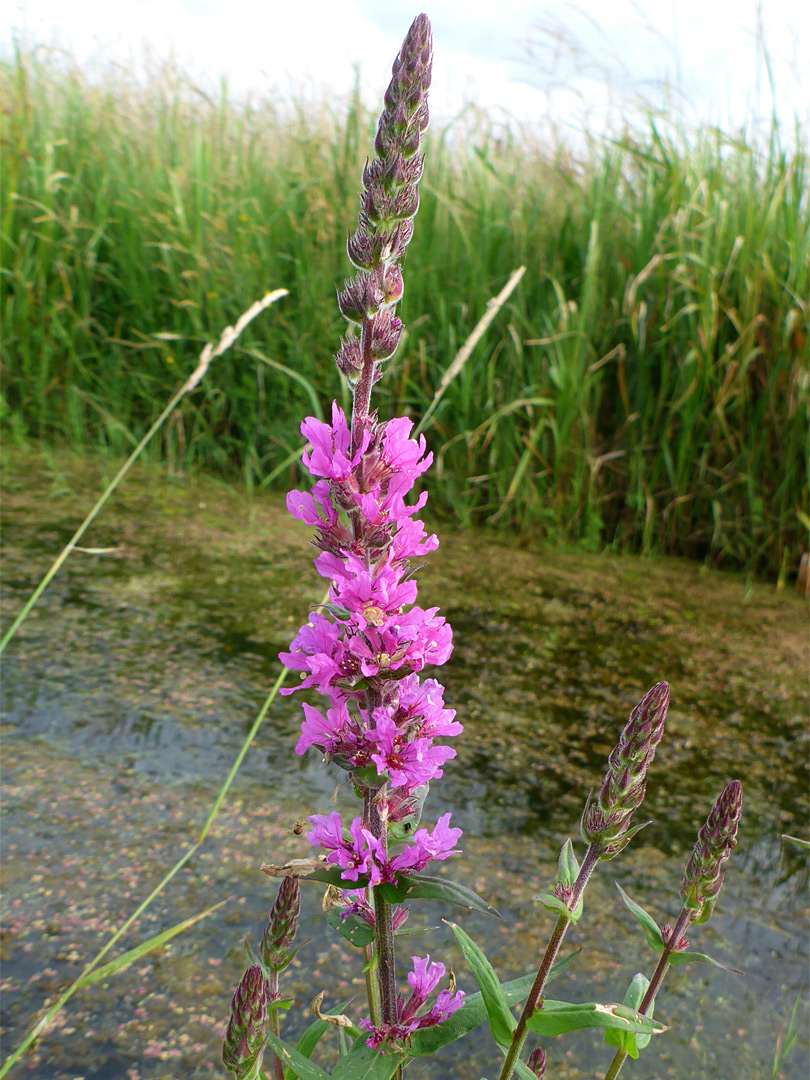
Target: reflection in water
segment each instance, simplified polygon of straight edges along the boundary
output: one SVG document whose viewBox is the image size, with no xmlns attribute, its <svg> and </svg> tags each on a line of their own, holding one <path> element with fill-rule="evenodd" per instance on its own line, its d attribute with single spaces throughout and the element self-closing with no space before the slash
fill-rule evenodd
<svg viewBox="0 0 810 1080">
<path fill-rule="evenodd" d="M 729 777 L 742 778 L 746 799 L 740 836 L 715 917 L 692 934 L 694 946 L 747 971 L 743 979 L 707 968 L 674 970 L 660 1001 L 660 1016 L 674 1027 L 635 1067 L 635 1074 L 755 1079 L 769 1074 L 776 1041 L 800 992 L 807 1003 L 806 851 L 779 843 L 781 834 L 807 835 L 807 754 L 803 669 L 804 610 L 798 598 L 762 585 L 747 603 L 742 582 L 689 564 L 526 552 L 475 536 L 447 536 L 422 576 L 424 604 L 440 603 L 454 628 L 456 648 L 442 678 L 467 730 L 428 803 L 428 820 L 450 809 L 464 830 L 464 858 L 442 868 L 483 893 L 504 914 L 505 926 L 429 903 L 414 905 L 411 924 L 435 925 L 452 916 L 486 947 L 503 979 L 528 971 L 551 923 L 529 898 L 548 887 L 562 839 L 574 836 L 587 790 L 601 780 L 606 758 L 635 701 L 659 678 L 673 684 L 668 729 L 649 779 L 645 811 L 652 821 L 623 855 L 597 873 L 571 946 L 584 951 L 550 993 L 571 1000 L 620 1000 L 634 971 L 651 969 L 654 958 L 616 897 L 615 879 L 662 922 L 673 920 L 683 865 L 709 807 Z M 248 502 L 207 481 L 178 487 L 147 476 L 132 485 L 96 530 L 92 544 L 116 549 L 118 557 L 69 560 L 4 658 L 5 861 L 3 1045 L 11 1049 L 43 1003 L 71 978 L 194 838 L 277 671 L 276 660 L 323 584 L 309 568 L 305 531 L 286 519 L 279 498 Z M 295 820 L 331 806 L 337 774 L 292 753 L 300 717 L 298 696 L 277 701 L 206 845 L 122 944 L 122 950 L 230 895 L 235 898 L 209 919 L 114 979 L 79 993 L 31 1059 L 34 1080 L 74 1077 L 191 1078 L 221 1075 L 216 1057 L 233 987 L 241 974 L 245 933 L 257 941 L 273 894 L 257 865 L 303 854 Z M 26 461 L 25 484 L 6 470 L 5 573 L 7 617 L 30 592 L 87 498 L 37 496 L 48 487 L 42 467 Z M 318 887 L 305 888 L 302 936 L 312 938 L 287 975 L 297 1002 L 285 1024 L 291 1033 L 306 1025 L 305 1006 L 317 989 L 362 1003 L 359 964 L 323 933 Z M 586 1032 L 546 1045 L 554 1077 L 598 1076 L 611 1056 L 598 1035 Z M 413 1076 L 477 1080 L 496 1060 L 481 1033 Z M 472 984 L 444 926 L 417 946 L 451 961 L 463 988 Z M 804 1075 L 805 1034 L 782 1074 L 791 1080 Z"/>
</svg>

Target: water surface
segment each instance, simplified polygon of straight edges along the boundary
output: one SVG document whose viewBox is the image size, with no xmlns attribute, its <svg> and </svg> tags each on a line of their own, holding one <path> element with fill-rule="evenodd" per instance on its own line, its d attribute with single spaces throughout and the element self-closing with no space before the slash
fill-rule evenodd
<svg viewBox="0 0 810 1080">
<path fill-rule="evenodd" d="M 779 837 L 807 834 L 806 606 L 797 595 L 679 561 L 556 554 L 441 529 L 442 545 L 420 572 L 421 603 L 440 605 L 454 627 L 455 652 L 440 675 L 466 729 L 425 811 L 430 822 L 448 809 L 465 831 L 463 854 L 442 869 L 480 892 L 503 913 L 504 923 L 433 904 L 413 904 L 410 923 L 442 928 L 402 942 L 401 957 L 418 950 L 454 966 L 460 987 L 475 989 L 441 917 L 454 918 L 485 947 L 503 980 L 529 971 L 550 930 L 551 917 L 530 901 L 551 884 L 560 843 L 576 834 L 581 807 L 634 703 L 663 677 L 673 686 L 667 732 L 650 777 L 644 815 L 653 821 L 618 859 L 601 867 L 587 893 L 585 916 L 568 940 L 583 954 L 549 992 L 567 1000 L 618 1001 L 636 969 L 649 973 L 655 961 L 614 890 L 616 880 L 662 922 L 675 920 L 681 874 L 698 827 L 727 780 L 738 776 L 746 790 L 742 830 L 715 916 L 691 935 L 693 945 L 746 972 L 743 978 L 704 967 L 679 967 L 669 976 L 656 1013 L 673 1028 L 626 1069 L 634 1077 L 758 1078 L 768 1076 L 797 995 L 803 995 L 800 1041 L 779 1075 L 793 1080 L 807 1075 L 807 856 Z M 277 657 L 322 592 L 304 527 L 289 519 L 278 496 L 248 498 L 208 478 L 185 481 L 145 469 L 127 480 L 53 583 L 4 656 L 4 757 L 3 1057 L 193 840 L 278 670 Z M 78 993 L 15 1074 L 35 1080 L 197 1078 L 223 1075 L 218 1056 L 231 994 L 243 971 L 243 936 L 257 942 L 274 892 L 258 865 L 306 854 L 306 843 L 291 831 L 296 819 L 351 803 L 338 773 L 293 753 L 301 703 L 279 699 L 265 720 L 208 841 L 130 932 L 122 950 L 225 898 L 229 901 L 212 916 L 119 975 Z M 70 457 L 47 458 L 13 454 L 4 471 L 4 619 L 14 616 L 103 486 L 104 466 Z M 363 988 L 356 956 L 323 932 L 319 886 L 305 886 L 301 938 L 309 938 L 285 979 L 295 1003 L 284 1023 L 290 1036 L 306 1027 L 308 1001 L 321 989 L 333 1005 L 354 994 L 354 1016 L 362 1015 Z M 602 1077 L 612 1054 L 595 1032 L 546 1041 L 550 1078 Z M 481 1033 L 448 1049 L 443 1060 L 413 1066 L 413 1078 L 472 1080 L 496 1073 L 493 1050 Z"/>
</svg>

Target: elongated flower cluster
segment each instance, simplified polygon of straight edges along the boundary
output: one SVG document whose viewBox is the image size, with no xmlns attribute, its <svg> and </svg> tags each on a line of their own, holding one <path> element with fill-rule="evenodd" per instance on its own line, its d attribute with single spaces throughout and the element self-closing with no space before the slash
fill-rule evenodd
<svg viewBox="0 0 810 1080">
<path fill-rule="evenodd" d="M 697 841 L 688 861 L 681 888 L 681 896 L 685 908 L 691 912 L 691 922 L 703 923 L 709 920 L 722 885 L 725 873 L 724 867 L 737 843 L 736 839 L 742 807 L 742 788 L 740 782 L 736 780 L 729 783 L 714 804 L 706 821 L 699 831 Z"/>
<path fill-rule="evenodd" d="M 450 989 L 442 989 L 428 1011 L 419 1012 L 445 975 L 445 966 L 440 963 L 431 962 L 428 954 L 425 958 L 412 957 L 413 971 L 406 976 L 412 992 L 407 1001 L 401 995 L 397 1000 L 397 1017 L 395 1022 L 375 1027 L 368 1021 L 362 1021 L 363 1026 L 372 1033 L 367 1042 L 370 1047 L 375 1048 L 385 1042 L 408 1041 L 415 1031 L 432 1026 L 446 1019 L 462 1006 L 465 995 L 462 991 L 454 992 Z"/>
<path fill-rule="evenodd" d="M 641 826 L 630 827 L 633 812 L 643 801 L 646 784 L 646 775 L 664 731 L 664 724 L 669 703 L 669 685 L 665 682 L 659 682 L 647 693 L 633 710 L 629 719 L 608 759 L 608 768 L 596 800 L 589 796 L 581 821 L 581 833 L 587 843 L 599 843 L 601 859 L 611 859 L 622 850 Z"/>
<path fill-rule="evenodd" d="M 381 808 L 382 815 L 392 821 L 402 817 L 402 794 L 409 794 L 441 774 L 443 764 L 456 754 L 451 747 L 434 745 L 437 738 L 457 735 L 462 729 L 453 710 L 444 708 L 443 689 L 434 679 L 420 680 L 417 674 L 428 664 L 444 664 L 452 650 L 452 631 L 436 609 L 416 606 L 417 584 L 409 575 L 409 559 L 435 549 L 439 543 L 412 514 L 424 505 L 424 495 L 411 507 L 403 501 L 433 457 L 425 452 L 424 439 L 410 440 L 411 421 L 401 419 L 374 425 L 353 455 L 349 453 L 350 434 L 343 411 L 334 404 L 332 426 L 309 417 L 301 427 L 312 448 L 303 461 L 317 481 L 311 493 L 292 491 L 286 501 L 292 515 L 317 528 L 314 544 L 323 552 L 314 562 L 320 573 L 331 580 L 326 611 L 313 611 L 281 661 L 304 674 L 298 688 L 315 687 L 330 700 L 325 710 L 304 704 L 305 719 L 296 749 L 300 755 L 311 745 L 370 786 L 401 789 L 399 798 Z M 312 843 L 320 843 L 324 833 L 315 828 Z"/>
<path fill-rule="evenodd" d="M 440 776 L 455 750 L 436 741 L 462 732 L 453 710 L 444 707 L 443 688 L 434 678 L 419 678 L 426 665 L 443 665 L 452 651 L 452 631 L 436 608 L 420 608 L 409 561 L 436 549 L 438 541 L 415 516 L 426 503 L 425 493 L 409 504 L 405 500 L 432 461 L 423 436 L 412 438 L 412 422 L 404 417 L 382 422 L 370 408 L 371 388 L 380 376 L 380 364 L 395 351 L 403 327 L 393 311 L 404 290 L 399 262 L 412 235 L 423 163 L 419 142 L 427 126 L 432 44 L 429 20 L 422 14 L 414 20 L 396 60 L 374 143 L 377 156 L 365 165 L 358 228 L 348 241 L 348 255 L 359 272 L 338 293 L 339 310 L 352 325 L 335 358 L 354 395 L 351 419 L 333 402 L 330 424 L 309 416 L 300 427 L 309 447 L 301 460 L 315 482 L 310 491 L 293 490 L 286 499 L 289 513 L 314 529 L 315 567 L 330 583 L 327 602 L 310 616 L 280 660 L 302 676 L 298 689 L 315 689 L 328 699 L 322 708 L 306 703 L 297 753 L 314 747 L 348 773 L 356 793 L 363 801 L 363 812 L 346 825 L 338 812 L 311 815 L 310 843 L 326 851 L 326 862 L 338 868 L 343 881 L 363 886 L 347 910 L 375 928 L 383 1027 L 371 1027 L 370 1045 L 407 1038 L 415 1029 L 439 1022 L 460 1006 L 464 994 L 443 991 L 429 1011 L 416 1015 L 444 973 L 444 966 L 415 958 L 410 1000 L 396 999 L 393 933 L 406 916 L 394 914 L 382 893 L 375 892 L 372 909 L 368 889 L 401 880 L 456 852 L 461 833 L 445 814 L 432 829 L 417 828 L 430 781 Z"/>
</svg>

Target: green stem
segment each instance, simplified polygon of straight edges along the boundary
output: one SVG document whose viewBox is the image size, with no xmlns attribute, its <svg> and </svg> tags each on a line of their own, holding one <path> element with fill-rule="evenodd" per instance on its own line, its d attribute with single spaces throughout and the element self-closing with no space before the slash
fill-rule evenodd
<svg viewBox="0 0 810 1080">
<path fill-rule="evenodd" d="M 379 888 L 372 888 L 375 917 L 375 927 L 379 993 L 383 1024 L 394 1024 L 397 1018 L 396 1003 L 397 998 L 394 941 L 392 918 L 392 906 L 383 896 Z M 377 838 L 386 839 L 386 827 L 379 814 L 375 798 L 377 791 L 366 789 L 364 801 L 364 822 L 371 833 Z M 369 691 L 368 709 L 374 706 L 373 692 Z"/>
<path fill-rule="evenodd" d="M 364 961 L 364 971 L 370 1021 L 373 1026 L 378 1027 L 382 1025 L 382 1016 L 380 1008 L 380 995 L 376 964 L 374 962 L 374 946 L 370 943 L 363 947 Z"/>
<path fill-rule="evenodd" d="M 669 959 L 675 945 L 683 935 L 691 920 L 693 914 L 685 907 L 681 912 L 673 930 L 662 952 L 646 992 L 640 1004 L 638 1011 L 641 1015 L 647 1015 L 648 1011 L 652 1005 L 659 990 L 669 965 Z M 619 1073 L 627 1056 L 627 1051 L 618 1049 L 605 1076 L 605 1080 L 615 1080 Z"/>
<path fill-rule="evenodd" d="M 381 894 L 379 888 L 374 888 L 374 903 L 380 990 L 383 1024 L 395 1024 L 397 1019 L 396 1002 L 396 984 L 394 942 L 394 936 L 392 924 L 392 906 Z"/>
<path fill-rule="evenodd" d="M 561 914 L 552 933 L 535 980 L 513 1035 L 500 1075 L 498 1080 L 508 1080 L 512 1075 L 526 1039 L 528 1032 L 527 1023 L 537 1009 L 542 1008 L 541 995 L 568 928 L 570 920 L 566 914 Z M 599 858 L 600 850 L 599 841 L 594 841 L 589 848 L 572 889 L 572 894 L 568 906 L 569 911 L 575 911 L 590 876 Z"/>
<path fill-rule="evenodd" d="M 280 996 L 279 991 L 279 979 L 278 972 L 271 971 L 268 978 L 269 986 L 269 992 L 268 997 L 270 1002 L 278 1001 Z M 280 1021 L 279 1014 L 280 1010 L 277 1008 L 271 1011 L 270 1016 L 270 1025 L 271 1031 L 276 1038 L 280 1038 Z M 279 1057 L 274 1052 L 272 1055 L 273 1071 L 275 1080 L 284 1080 L 284 1070 L 283 1065 Z"/>
</svg>

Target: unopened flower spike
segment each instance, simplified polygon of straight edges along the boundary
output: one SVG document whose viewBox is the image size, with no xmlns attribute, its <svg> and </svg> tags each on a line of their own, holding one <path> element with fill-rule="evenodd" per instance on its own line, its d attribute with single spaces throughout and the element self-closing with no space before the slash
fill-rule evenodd
<svg viewBox="0 0 810 1080">
<path fill-rule="evenodd" d="M 375 143 L 376 156 L 364 168 L 357 230 L 347 240 L 347 254 L 359 272 L 338 291 L 338 303 L 342 314 L 360 333 L 359 341 L 350 331 L 334 358 L 352 390 L 366 373 L 361 397 L 380 376 L 379 364 L 391 357 L 398 347 L 403 325 L 393 312 L 403 293 L 403 278 L 399 264 L 413 233 L 413 218 L 419 208 L 418 186 L 424 161 L 419 155 L 422 134 L 427 130 L 429 117 L 427 99 L 432 67 L 432 39 L 429 21 L 425 15 L 419 15 L 411 26 L 392 69 L 392 77 L 385 95 L 385 107 L 379 119 Z"/>
<path fill-rule="evenodd" d="M 728 784 L 716 801 L 705 823 L 699 831 L 697 840 L 686 867 L 680 893 L 684 906 L 690 913 L 690 921 L 699 924 L 707 922 L 710 918 L 724 879 L 724 867 L 737 842 L 737 833 L 742 807 L 742 788 L 739 781 L 735 780 Z"/>
<path fill-rule="evenodd" d="M 233 996 L 231 1007 L 231 1015 L 223 1045 L 222 1062 L 237 1080 L 258 1080 L 266 1045 L 268 1020 L 267 1005 L 267 981 L 260 965 L 252 965 L 246 971 Z"/>
<path fill-rule="evenodd" d="M 581 820 L 581 833 L 586 842 L 599 844 L 600 859 L 610 859 L 620 852 L 643 825 L 630 826 L 632 815 L 644 798 L 647 772 L 662 736 L 669 702 L 669 685 L 662 681 L 649 690 L 632 712 L 630 718 L 608 760 L 609 767 L 597 796 L 589 796 Z"/>
<path fill-rule="evenodd" d="M 261 941 L 260 954 L 263 965 L 269 971 L 280 972 L 290 963 L 296 951 L 292 946 L 297 930 L 300 902 L 300 890 L 298 879 L 294 877 L 286 877 L 282 880 Z"/>
</svg>

